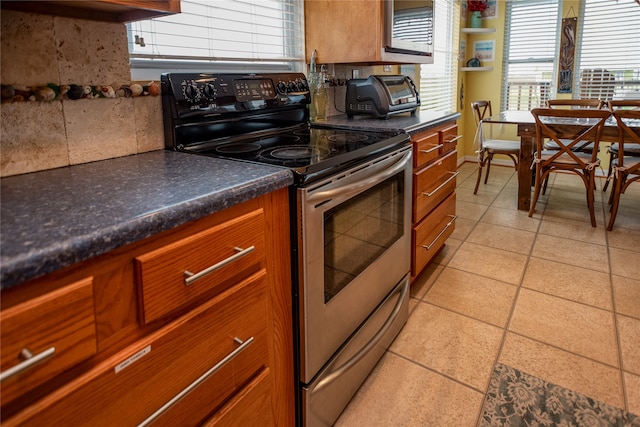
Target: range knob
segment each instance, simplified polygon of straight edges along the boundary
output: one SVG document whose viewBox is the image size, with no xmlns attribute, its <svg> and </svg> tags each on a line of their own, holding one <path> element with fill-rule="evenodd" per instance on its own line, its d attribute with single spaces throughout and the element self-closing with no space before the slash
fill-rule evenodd
<svg viewBox="0 0 640 427">
<path fill-rule="evenodd" d="M 289 92 L 297 92 L 298 90 L 297 84 L 295 82 L 291 81 L 287 84 L 287 88 Z"/>
<path fill-rule="evenodd" d="M 205 97 L 209 99 L 213 99 L 215 98 L 217 94 L 217 90 L 214 85 L 213 85 L 209 83 L 207 84 L 206 84 L 203 90 L 204 94 Z"/>
<path fill-rule="evenodd" d="M 283 81 L 279 81 L 281 82 L 278 82 L 277 87 L 278 92 L 283 94 L 287 93 L 287 86 Z"/>
<path fill-rule="evenodd" d="M 309 87 L 307 81 L 304 79 L 300 79 L 298 85 L 301 91 L 308 91 L 309 89 Z"/>
<path fill-rule="evenodd" d="M 199 97 L 198 88 L 196 84 L 187 84 L 184 90 L 185 97 L 192 100 L 196 100 Z"/>
</svg>

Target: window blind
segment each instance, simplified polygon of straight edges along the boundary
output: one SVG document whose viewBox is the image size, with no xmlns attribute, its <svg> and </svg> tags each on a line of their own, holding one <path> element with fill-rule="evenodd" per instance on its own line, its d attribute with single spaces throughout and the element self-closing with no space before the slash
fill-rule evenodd
<svg viewBox="0 0 640 427">
<path fill-rule="evenodd" d="M 303 0 L 181 0 L 181 13 L 128 24 L 129 48 L 132 69 L 147 68 L 175 71 L 193 69 L 210 71 L 249 70 L 253 71 L 304 70 L 304 13 Z"/>
<path fill-rule="evenodd" d="M 640 5 L 633 0 L 586 0 L 581 11 L 582 35 L 578 37 L 578 43 L 574 89 L 574 97 L 585 98 L 596 98 L 604 100 L 631 98 L 640 98 Z"/>
<path fill-rule="evenodd" d="M 418 8 L 414 9 L 409 9 L 399 10 L 394 12 L 393 32 L 395 36 L 403 40 L 427 44 L 431 44 L 433 36 L 432 32 L 433 24 L 433 9 L 429 8 Z"/>
<path fill-rule="evenodd" d="M 460 20 L 454 18 L 453 0 L 439 0 L 434 2 L 434 19 L 433 44 L 434 48 L 433 59 L 434 63 L 421 65 L 420 72 L 420 87 L 421 109 L 427 110 L 456 111 L 456 103 L 457 72 L 453 73 L 458 52 L 454 52 L 454 46 L 458 46 L 458 38 L 459 28 L 453 28 Z"/>
<path fill-rule="evenodd" d="M 558 0 L 529 0 L 525 1 L 509 0 L 506 9 L 503 73 L 502 104 L 501 110 L 527 110 L 544 105 L 545 101 L 551 97 L 557 60 L 556 53 L 558 27 L 559 23 L 559 7 Z"/>
</svg>

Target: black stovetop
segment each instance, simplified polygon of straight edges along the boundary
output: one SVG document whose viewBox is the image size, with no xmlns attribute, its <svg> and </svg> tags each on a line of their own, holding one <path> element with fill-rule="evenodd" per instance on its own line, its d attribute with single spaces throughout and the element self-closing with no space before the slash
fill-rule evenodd
<svg viewBox="0 0 640 427">
<path fill-rule="evenodd" d="M 209 144 L 202 144 L 186 151 L 203 155 L 229 158 L 290 168 L 294 172 L 296 184 L 303 184 L 325 175 L 351 166 L 374 155 L 389 152 L 409 143 L 410 137 L 403 132 L 388 131 L 384 132 L 314 127 L 307 124 L 301 124 L 299 127 L 278 132 L 243 138 L 232 142 L 213 142 Z"/>
</svg>

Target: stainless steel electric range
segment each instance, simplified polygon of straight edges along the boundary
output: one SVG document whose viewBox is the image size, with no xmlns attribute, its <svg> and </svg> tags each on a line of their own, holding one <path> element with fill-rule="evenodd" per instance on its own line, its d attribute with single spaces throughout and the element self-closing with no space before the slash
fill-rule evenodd
<svg viewBox="0 0 640 427">
<path fill-rule="evenodd" d="M 411 203 L 411 149 L 409 136 L 402 132 L 369 132 L 309 124 L 307 106 L 310 100 L 306 77 L 300 73 L 243 74 L 170 73 L 162 75 L 163 107 L 166 148 L 176 151 L 273 165 L 290 169 L 296 181 L 290 189 L 294 316 L 297 390 L 297 421 L 302 426 L 328 426 L 333 424 L 408 318 Z"/>
</svg>

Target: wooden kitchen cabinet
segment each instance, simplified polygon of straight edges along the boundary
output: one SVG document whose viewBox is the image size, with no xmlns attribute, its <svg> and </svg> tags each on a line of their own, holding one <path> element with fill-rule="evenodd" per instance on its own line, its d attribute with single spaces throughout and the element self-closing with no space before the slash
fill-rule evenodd
<svg viewBox="0 0 640 427">
<path fill-rule="evenodd" d="M 384 0 L 313 0 L 304 2 L 305 10 L 305 34 L 306 60 L 309 64 L 312 51 L 317 50 L 317 63 L 362 63 L 366 64 L 433 63 L 433 56 L 426 56 L 385 52 L 384 48 L 385 44 L 385 11 Z"/>
<path fill-rule="evenodd" d="M 158 411 L 153 425 L 244 425 L 253 421 L 263 425 L 294 426 L 294 387 L 292 309 L 289 245 L 288 192 L 282 189 L 77 265 L 2 291 L 3 373 L 10 366 L 5 363 L 5 325 L 12 320 L 27 330 L 42 319 L 36 313 L 18 318 L 14 313 L 29 313 L 28 309 L 51 314 L 47 327 L 52 338 L 72 335 L 69 329 L 77 323 L 79 341 L 86 347 L 60 369 L 44 372 L 36 383 L 27 382 L 30 370 L 11 379 L 31 386 L 30 392 L 15 399 L 5 400 L 5 382 L 2 383 L 2 424 L 7 426 L 24 425 L 47 425 L 53 419 L 58 425 L 90 426 L 137 425 Z M 47 310 L 47 306 L 60 300 L 60 295 L 75 295 L 73 299 L 65 297 L 66 307 Z M 196 274 L 205 272 L 201 279 L 187 284 L 186 268 Z M 239 257 L 236 247 L 254 247 Z M 46 360 L 35 366 L 46 367 Z"/>
<path fill-rule="evenodd" d="M 455 194 L 457 170 L 457 155 L 456 146 L 459 139 L 456 122 L 451 122 L 419 133 L 412 136 L 413 146 L 413 194 L 411 272 L 411 282 L 415 280 L 444 245 L 447 238 L 451 235 L 455 228 Z"/>
<path fill-rule="evenodd" d="M 180 0 L 81 0 L 59 0 L 7 1 L 3 0 L 0 4 L 3 9 L 10 9 L 26 12 L 69 17 L 73 18 L 115 22 L 127 22 L 163 16 L 180 12 Z"/>
</svg>

